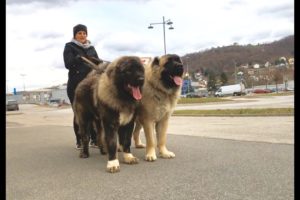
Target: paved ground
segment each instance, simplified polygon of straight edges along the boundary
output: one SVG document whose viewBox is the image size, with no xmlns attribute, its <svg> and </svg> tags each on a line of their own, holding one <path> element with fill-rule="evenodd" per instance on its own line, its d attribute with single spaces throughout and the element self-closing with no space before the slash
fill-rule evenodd
<svg viewBox="0 0 300 200">
<path fill-rule="evenodd" d="M 176 199 L 201 199 L 210 200 L 221 199 L 236 200 L 240 199 L 267 200 L 287 200 L 294 199 L 294 117 L 172 117 L 169 127 L 168 148 L 176 153 L 176 157 L 170 160 L 162 159 L 150 163 L 143 160 L 145 150 L 132 148 L 133 153 L 140 159 L 139 164 L 130 166 L 121 162 L 121 172 L 116 174 L 105 173 L 106 157 L 99 154 L 98 149 L 91 149 L 91 158 L 81 160 L 78 156 L 79 152 L 74 149 L 74 134 L 71 126 L 72 118 L 72 112 L 70 108 L 62 109 L 21 105 L 20 112 L 8 112 L 6 119 L 6 199 L 43 200 L 60 199 L 64 200 L 89 199 Z"/>
<path fill-rule="evenodd" d="M 105 173 L 106 157 L 100 155 L 97 149 L 91 149 L 91 158 L 81 160 L 78 156 L 78 151 L 74 149 L 74 138 L 71 127 L 59 126 L 34 126 L 19 128 L 8 128 L 6 133 L 7 147 L 6 152 L 7 156 L 6 165 L 6 195 L 9 200 L 47 200 L 112 199 L 121 199 L 125 200 L 138 199 L 152 200 L 157 199 L 173 199 L 180 200 L 185 199 L 214 200 L 218 199 L 235 200 L 245 199 L 260 200 L 294 200 L 294 146 L 287 144 L 277 144 L 257 142 L 250 142 L 208 138 L 193 136 L 168 135 L 168 148 L 176 153 L 176 157 L 170 160 L 162 159 L 150 163 L 143 160 L 145 150 L 132 148 L 133 152 L 140 160 L 139 164 L 130 166 L 121 162 L 121 172 L 114 174 Z"/>
</svg>

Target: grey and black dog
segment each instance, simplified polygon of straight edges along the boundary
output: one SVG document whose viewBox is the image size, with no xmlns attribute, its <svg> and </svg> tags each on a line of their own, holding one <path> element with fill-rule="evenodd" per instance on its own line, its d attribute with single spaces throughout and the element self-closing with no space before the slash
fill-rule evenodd
<svg viewBox="0 0 300 200">
<path fill-rule="evenodd" d="M 102 146 L 106 146 L 108 156 L 107 171 L 112 173 L 120 171 L 120 166 L 117 154 L 118 144 L 118 139 L 123 152 L 124 162 L 130 164 L 138 163 L 138 159 L 132 155 L 130 150 L 132 133 L 134 128 L 134 124 L 136 109 L 139 104 L 142 97 L 142 91 L 144 83 L 144 68 L 139 57 L 131 56 L 123 56 L 108 64 L 103 72 L 99 73 L 91 72 L 77 87 L 75 92 L 74 107 L 75 118 L 79 126 L 79 132 L 82 140 L 83 148 L 80 153 L 80 158 L 85 158 L 89 157 L 89 149 L 88 145 L 89 137 L 89 131 L 95 122 L 98 140 L 98 145 Z"/>
</svg>

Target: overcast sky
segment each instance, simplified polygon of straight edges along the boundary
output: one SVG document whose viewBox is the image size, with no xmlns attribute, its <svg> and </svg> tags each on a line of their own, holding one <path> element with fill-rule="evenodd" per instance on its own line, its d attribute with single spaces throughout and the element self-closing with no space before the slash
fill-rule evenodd
<svg viewBox="0 0 300 200">
<path fill-rule="evenodd" d="M 226 46 L 234 43 L 245 44 L 267 43 L 294 34 L 294 0 L 212 0 L 208 1 L 194 0 L 63 0 L 6 0 L 6 88 L 11 93 L 15 87 L 20 92 L 25 86 L 25 90 L 36 89 L 66 83 L 69 71 L 64 67 L 63 56 L 64 45 L 72 39 L 73 33 L 73 26 L 79 23 L 85 24 L 88 28 L 88 38 L 94 45 L 100 58 L 109 61 L 124 55 L 147 56 L 160 56 L 164 54 L 163 31 L 163 24 L 154 25 L 154 29 L 148 29 L 149 23 L 161 23 L 164 15 L 166 20 L 171 19 L 174 29 L 170 31 L 166 25 L 166 45 L 167 53 L 174 53 L 182 56 L 186 54 L 205 50 L 213 47 Z"/>
</svg>

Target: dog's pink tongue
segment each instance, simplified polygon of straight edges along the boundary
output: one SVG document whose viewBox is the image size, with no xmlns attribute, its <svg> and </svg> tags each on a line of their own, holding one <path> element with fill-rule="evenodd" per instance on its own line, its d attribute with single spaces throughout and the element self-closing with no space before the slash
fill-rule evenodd
<svg viewBox="0 0 300 200">
<path fill-rule="evenodd" d="M 139 89 L 139 87 L 131 87 L 132 91 L 132 93 L 133 97 L 137 100 L 140 100 L 142 97 L 141 93 Z"/>
<path fill-rule="evenodd" d="M 176 77 L 173 77 L 173 79 L 176 85 L 178 85 L 178 86 L 182 84 L 182 78 L 178 76 L 174 76 Z"/>
</svg>

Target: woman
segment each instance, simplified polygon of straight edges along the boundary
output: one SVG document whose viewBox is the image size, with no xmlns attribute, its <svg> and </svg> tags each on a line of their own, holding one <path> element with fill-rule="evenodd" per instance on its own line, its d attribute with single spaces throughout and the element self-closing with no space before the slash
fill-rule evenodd
<svg viewBox="0 0 300 200">
<path fill-rule="evenodd" d="M 67 94 L 69 98 L 72 105 L 74 100 L 75 90 L 80 81 L 82 81 L 92 69 L 86 62 L 81 59 L 81 55 L 89 59 L 97 65 L 101 62 L 94 47 L 91 43 L 87 38 L 87 26 L 79 24 L 73 27 L 73 37 L 71 42 L 66 43 L 63 54 L 65 66 L 69 71 L 68 75 L 67 90 Z M 82 148 L 81 146 L 80 137 L 78 134 L 79 129 L 77 123 L 76 125 L 75 120 L 73 117 L 73 128 L 75 133 L 76 139 L 76 148 L 78 149 Z M 91 131 L 91 146 L 96 148 L 96 134 L 93 128 Z"/>
</svg>

